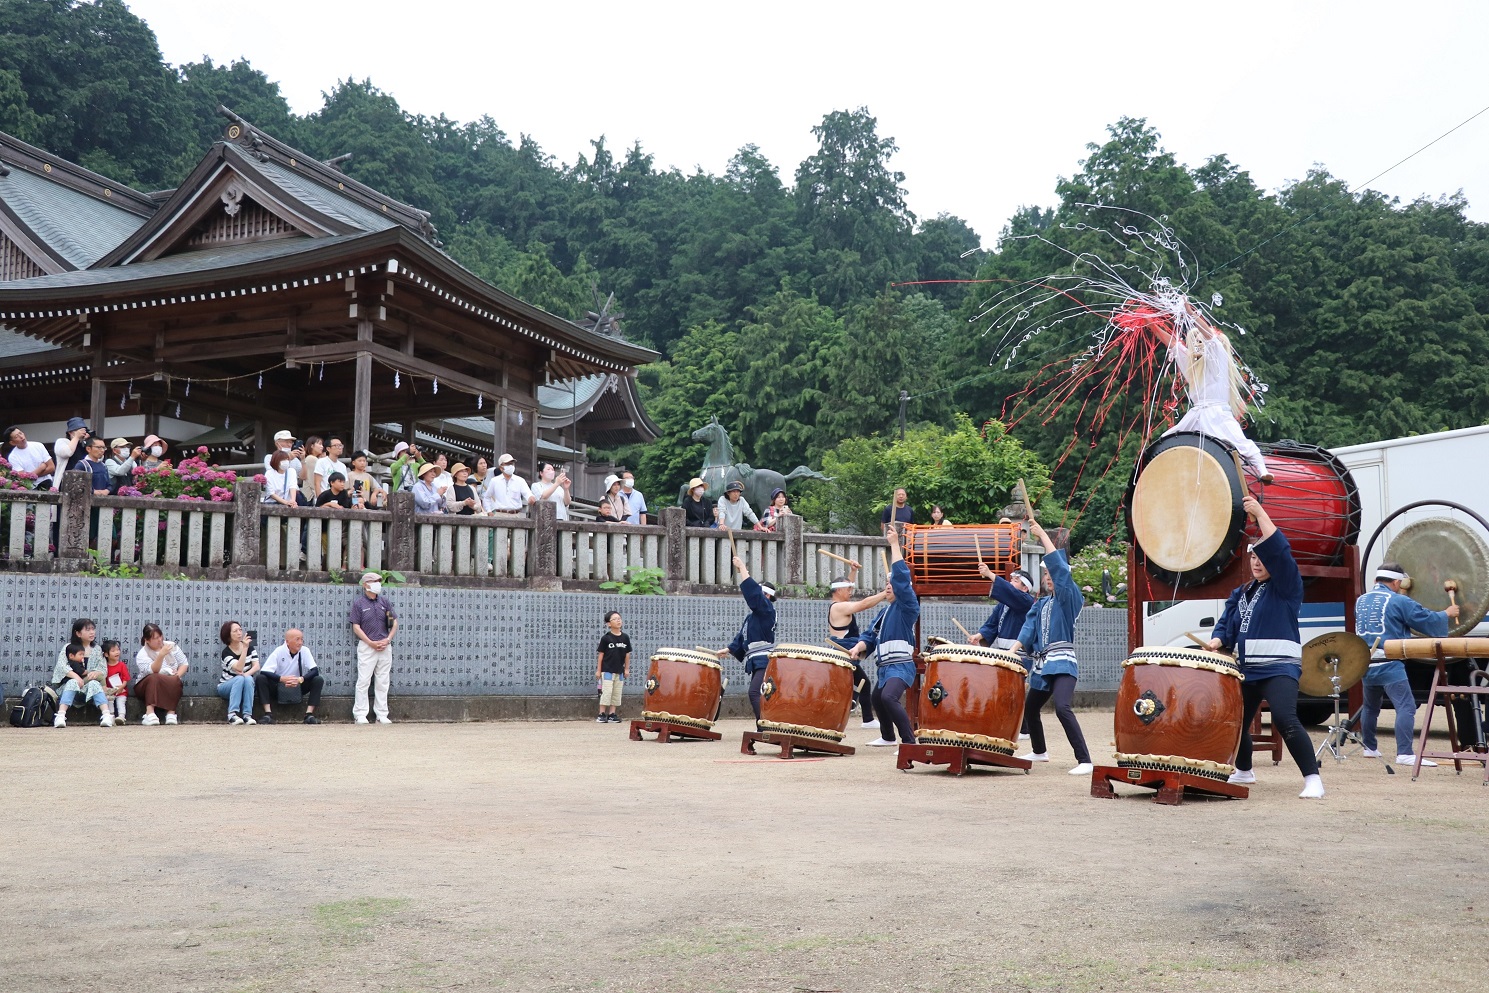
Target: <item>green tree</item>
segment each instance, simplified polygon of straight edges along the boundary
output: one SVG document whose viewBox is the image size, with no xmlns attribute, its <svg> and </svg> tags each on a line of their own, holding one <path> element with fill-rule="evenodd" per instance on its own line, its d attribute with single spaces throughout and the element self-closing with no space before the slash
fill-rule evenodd
<svg viewBox="0 0 1489 993">
<path fill-rule="evenodd" d="M 819 426 L 826 395 L 827 370 L 842 346 L 843 325 L 828 307 L 784 289 L 752 312 L 753 320 L 739 331 L 740 356 L 739 385 L 743 402 L 737 416 L 741 434 L 758 465 L 785 472 L 808 461 L 810 454 L 823 448 Z"/>
<path fill-rule="evenodd" d="M 705 446 L 691 439 L 691 433 L 716 416 L 735 440 L 737 457 L 744 458 L 737 441 L 740 437 L 738 419 L 742 401 L 737 372 L 743 357 L 739 333 L 712 322 L 694 327 L 678 341 L 670 361 L 645 368 L 639 378 L 645 408 L 660 430 L 658 439 L 644 447 L 638 461 L 638 473 L 659 496 L 656 507 L 666 506 L 671 495 L 702 468 Z"/>
</svg>

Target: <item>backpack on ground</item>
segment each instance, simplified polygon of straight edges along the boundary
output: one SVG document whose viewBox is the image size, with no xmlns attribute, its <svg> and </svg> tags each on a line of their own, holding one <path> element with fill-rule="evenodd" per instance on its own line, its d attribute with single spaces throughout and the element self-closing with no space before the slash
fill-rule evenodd
<svg viewBox="0 0 1489 993">
<path fill-rule="evenodd" d="M 10 710 L 10 722 L 12 726 L 23 728 L 50 727 L 57 710 L 58 698 L 54 690 L 47 686 L 32 686 L 25 690 L 20 699 Z"/>
</svg>

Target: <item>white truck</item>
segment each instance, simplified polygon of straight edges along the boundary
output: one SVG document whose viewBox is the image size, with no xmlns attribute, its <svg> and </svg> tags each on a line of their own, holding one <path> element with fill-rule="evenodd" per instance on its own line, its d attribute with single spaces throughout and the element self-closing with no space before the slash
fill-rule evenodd
<svg viewBox="0 0 1489 993">
<path fill-rule="evenodd" d="M 1468 507 L 1489 520 L 1489 425 L 1339 448 L 1331 450 L 1351 472 L 1358 488 L 1361 507 L 1360 551 L 1388 513 L 1420 500 L 1446 500 Z M 1185 632 L 1193 632 L 1206 640 L 1224 606 L 1224 600 L 1191 600 L 1152 604 L 1144 623 L 1144 644 L 1194 647 Z M 1300 614 L 1300 633 L 1304 643 L 1321 634 L 1344 629 L 1343 603 L 1305 603 Z M 1429 506 L 1409 511 L 1393 520 L 1376 541 L 1368 562 L 1362 563 L 1368 589 L 1369 579 L 1397 532 L 1414 521 L 1433 516 L 1465 516 L 1442 506 Z M 1482 636 L 1489 632 L 1489 624 L 1481 624 L 1472 634 Z M 1471 517 L 1464 522 L 1477 529 Z"/>
</svg>

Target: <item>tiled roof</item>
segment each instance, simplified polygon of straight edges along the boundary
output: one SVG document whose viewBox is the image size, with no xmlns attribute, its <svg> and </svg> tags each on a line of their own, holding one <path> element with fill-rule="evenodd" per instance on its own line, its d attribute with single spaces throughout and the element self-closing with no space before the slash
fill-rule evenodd
<svg viewBox="0 0 1489 993">
<path fill-rule="evenodd" d="M 26 336 L 11 328 L 0 326 L 0 358 L 30 355 L 50 351 L 62 351 L 59 347 L 38 339 Z"/>
<path fill-rule="evenodd" d="M 395 226 L 397 221 L 385 214 L 374 211 L 356 202 L 273 161 L 256 162 L 256 168 L 282 189 L 315 210 L 367 231 L 383 230 Z"/>
<path fill-rule="evenodd" d="M 85 268 L 122 242 L 145 222 L 140 216 L 21 168 L 13 167 L 6 176 L 0 176 L 0 198 L 39 238 L 75 267 Z"/>
</svg>

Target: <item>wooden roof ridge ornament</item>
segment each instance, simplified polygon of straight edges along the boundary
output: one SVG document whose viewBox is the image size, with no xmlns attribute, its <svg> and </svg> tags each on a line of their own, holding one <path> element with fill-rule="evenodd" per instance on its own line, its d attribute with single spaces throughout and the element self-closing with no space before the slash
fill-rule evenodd
<svg viewBox="0 0 1489 993">
<path fill-rule="evenodd" d="M 241 183 L 232 180 L 220 194 L 220 199 L 224 207 L 224 212 L 229 216 L 234 216 L 239 213 L 244 193 L 244 189 Z"/>
<path fill-rule="evenodd" d="M 262 161 L 274 162 L 295 170 L 374 211 L 387 214 L 432 243 L 438 244 L 437 233 L 429 212 L 396 200 L 352 178 L 335 166 L 349 159 L 350 155 L 339 156 L 327 162 L 323 162 L 264 132 L 225 106 L 219 105 L 216 111 L 231 122 L 224 131 L 225 141 L 240 146 Z"/>
</svg>

